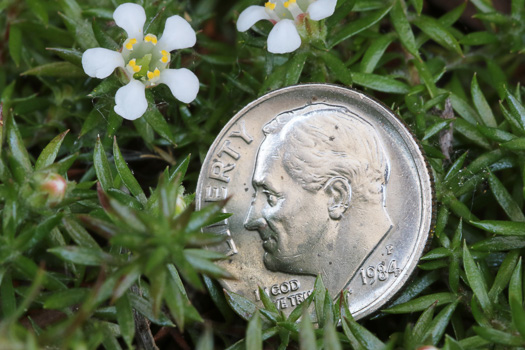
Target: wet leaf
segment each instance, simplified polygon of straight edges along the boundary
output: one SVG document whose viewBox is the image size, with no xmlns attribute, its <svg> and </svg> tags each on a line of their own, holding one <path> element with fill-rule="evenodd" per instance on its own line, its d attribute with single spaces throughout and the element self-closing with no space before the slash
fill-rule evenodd
<svg viewBox="0 0 525 350">
<path fill-rule="evenodd" d="M 51 165 L 55 160 L 61 145 L 65 137 L 69 131 L 68 129 L 54 138 L 42 151 L 36 161 L 35 165 L 35 169 L 38 170 L 47 166 Z"/>
<path fill-rule="evenodd" d="M 485 281 L 478 266 L 474 260 L 465 242 L 463 248 L 463 262 L 467 279 L 470 285 L 482 308 L 487 314 L 491 314 L 493 310 L 493 305 L 489 298 Z"/>
<path fill-rule="evenodd" d="M 94 150 L 93 154 L 93 158 L 94 166 L 96 171 L 97 177 L 103 190 L 107 192 L 111 188 L 113 187 L 113 178 L 109 163 L 101 141 L 99 136 L 97 139 Z"/>
<path fill-rule="evenodd" d="M 46 77 L 53 77 L 72 78 L 85 77 L 86 75 L 82 69 L 75 65 L 69 62 L 54 62 L 35 67 L 28 70 L 22 73 L 21 75 L 35 76 Z"/>
<path fill-rule="evenodd" d="M 357 20 L 353 21 L 344 27 L 332 37 L 329 43 L 329 47 L 331 48 L 343 41 L 361 32 L 379 22 L 383 17 L 387 15 L 390 10 L 392 6 L 389 6 L 375 12 L 367 16 L 366 15 L 362 17 Z"/>
</svg>

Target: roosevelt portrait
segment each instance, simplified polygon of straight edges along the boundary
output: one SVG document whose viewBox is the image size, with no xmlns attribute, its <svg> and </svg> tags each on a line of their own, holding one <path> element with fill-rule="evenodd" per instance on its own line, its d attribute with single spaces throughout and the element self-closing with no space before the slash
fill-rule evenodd
<svg viewBox="0 0 525 350">
<path fill-rule="evenodd" d="M 244 222 L 245 229 L 258 232 L 264 252 L 263 263 L 268 270 L 290 274 L 309 275 L 313 276 L 322 275 L 325 285 L 334 297 L 345 286 L 358 270 L 365 259 L 378 245 L 392 226 L 385 204 L 387 185 L 389 174 L 389 159 L 378 133 L 372 124 L 344 107 L 317 103 L 279 114 L 262 127 L 264 138 L 258 149 L 253 171 L 252 184 L 255 192 Z"/>
</svg>

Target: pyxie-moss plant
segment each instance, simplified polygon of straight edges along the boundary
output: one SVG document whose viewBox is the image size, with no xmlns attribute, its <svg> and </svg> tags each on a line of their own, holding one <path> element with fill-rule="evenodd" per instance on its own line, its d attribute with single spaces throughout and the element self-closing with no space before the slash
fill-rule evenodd
<svg viewBox="0 0 525 350">
<path fill-rule="evenodd" d="M 333 14 L 319 21 L 306 12 L 311 1 L 298 1 L 302 14 L 286 16 L 301 38 L 294 51 L 280 55 L 268 51 L 268 37 L 274 28 L 271 21 L 260 21 L 244 33 L 236 30 L 238 16 L 251 5 L 263 5 L 257 0 L 222 1 L 214 0 L 139 0 L 145 11 L 144 33 L 162 33 L 167 18 L 180 15 L 196 31 L 196 46 L 171 52 L 170 68 L 192 70 L 201 82 L 197 98 L 188 105 L 175 99 L 168 85 L 145 90 L 145 113 L 133 121 L 123 120 L 115 111 L 115 94 L 130 78 L 118 71 L 102 81 L 88 77 L 82 68 L 82 54 L 93 47 L 119 51 L 129 36 L 114 21 L 113 12 L 123 1 L 30 0 L 26 1 L 4 0 L 0 2 L 0 28 L 4 44 L 0 46 L 0 348 L 16 349 L 39 348 L 185 348 L 426 349 L 504 349 L 525 347 L 524 281 L 522 256 L 525 245 L 524 185 L 525 175 L 525 89 L 525 1 L 338 0 Z M 437 209 L 433 243 L 422 260 L 416 277 L 389 307 L 366 321 L 354 322 L 343 301 L 328 299 L 320 278 L 311 297 L 287 318 L 261 293 L 265 308 L 260 309 L 239 295 L 224 293 L 215 279 L 229 276 L 212 262 L 223 257 L 206 249 L 222 238 L 199 232 L 202 227 L 225 218 L 219 205 L 195 213 L 191 197 L 205 152 L 223 125 L 243 106 L 269 90 L 304 82 L 335 83 L 360 89 L 386 103 L 405 121 L 422 144 L 434 173 Z M 312 325 L 305 306 L 310 305 L 319 323 Z M 285 1 L 275 0 L 267 6 L 285 6 Z"/>
</svg>

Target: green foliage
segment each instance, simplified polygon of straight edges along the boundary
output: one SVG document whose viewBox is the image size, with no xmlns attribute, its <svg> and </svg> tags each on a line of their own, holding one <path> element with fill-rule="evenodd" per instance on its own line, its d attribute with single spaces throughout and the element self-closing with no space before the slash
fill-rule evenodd
<svg viewBox="0 0 525 350">
<path fill-rule="evenodd" d="M 87 77 L 82 70 L 81 54 L 90 47 L 119 48 L 127 36 L 112 20 L 112 12 L 120 1 L 34 0 L 0 0 L 0 29 L 5 42 L 0 51 L 0 347 L 12 349 L 64 348 L 179 348 L 421 349 L 425 344 L 446 349 L 504 349 L 525 347 L 523 252 L 525 245 L 525 88 L 525 2 L 521 0 L 498 1 L 472 0 L 442 13 L 438 1 L 408 0 L 338 0 L 336 14 L 316 24 L 317 36 L 305 41 L 296 52 L 280 56 L 266 52 L 266 39 L 272 24 L 260 22 L 249 32 L 237 33 L 234 24 L 241 10 L 260 1 L 176 0 L 139 2 L 146 8 L 148 31 L 161 33 L 164 20 L 175 13 L 186 17 L 198 34 L 195 48 L 173 52 L 171 68 L 189 67 L 199 77 L 201 88 L 197 99 L 188 106 L 175 100 L 165 85 L 147 91 L 148 109 L 142 118 L 125 122 L 114 111 L 114 95 L 125 79 L 118 71 L 103 81 Z M 225 257 L 212 250 L 224 237 L 201 232 L 201 228 L 225 219 L 221 204 L 196 212 L 192 200 L 201 162 L 219 130 L 243 106 L 268 91 L 293 84 L 310 82 L 336 83 L 366 91 L 392 108 L 415 134 L 427 156 L 434 176 L 437 212 L 433 239 L 414 277 L 401 294 L 374 317 L 357 323 L 349 312 L 347 291 L 332 301 L 319 277 L 310 296 L 287 317 L 260 288 L 262 307 L 231 291 L 223 292 L 216 279 L 232 277 L 212 262 Z M 500 4 L 509 4 L 507 13 Z"/>
</svg>

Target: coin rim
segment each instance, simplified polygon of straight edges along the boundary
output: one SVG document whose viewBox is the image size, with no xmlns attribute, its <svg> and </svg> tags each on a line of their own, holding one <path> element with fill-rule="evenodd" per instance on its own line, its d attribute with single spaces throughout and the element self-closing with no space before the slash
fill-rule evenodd
<svg viewBox="0 0 525 350">
<path fill-rule="evenodd" d="M 393 117 L 392 123 L 395 121 L 399 122 L 406 131 L 410 139 L 415 145 L 414 150 L 420 155 L 425 166 L 426 173 L 428 176 L 428 186 L 430 190 L 430 216 L 428 232 L 422 240 L 422 244 L 417 247 L 421 252 L 418 258 L 409 263 L 409 267 L 413 270 L 402 276 L 402 282 L 395 283 L 401 287 L 392 288 L 395 290 L 389 290 L 378 299 L 384 300 L 380 303 L 376 301 L 371 303 L 377 305 L 372 307 L 368 306 L 358 311 L 353 317 L 357 320 L 370 318 L 381 313 L 381 311 L 393 303 L 402 293 L 417 275 L 419 271 L 417 265 L 421 258 L 430 248 L 435 230 L 435 225 L 437 213 L 437 202 L 435 192 L 435 181 L 432 169 L 420 141 L 407 123 L 382 101 L 359 90 L 338 84 L 324 83 L 303 83 L 284 87 L 268 92 L 252 101 L 239 110 L 222 128 L 210 146 L 201 167 L 197 183 L 195 200 L 196 204 L 196 210 L 202 209 L 202 187 L 205 180 L 205 175 L 202 170 L 205 164 L 209 164 L 210 158 L 214 156 L 210 152 L 217 140 L 222 139 L 222 137 L 239 119 L 256 106 L 261 104 L 273 97 L 289 90 L 300 88 L 317 87 L 321 89 L 332 88 L 339 90 L 348 90 L 360 96 L 362 100 L 368 100 L 377 104 L 386 111 L 389 117 Z M 219 279 L 220 285 L 230 290 L 223 279 Z M 398 133 L 399 132 L 393 123 L 393 125 Z"/>
</svg>

